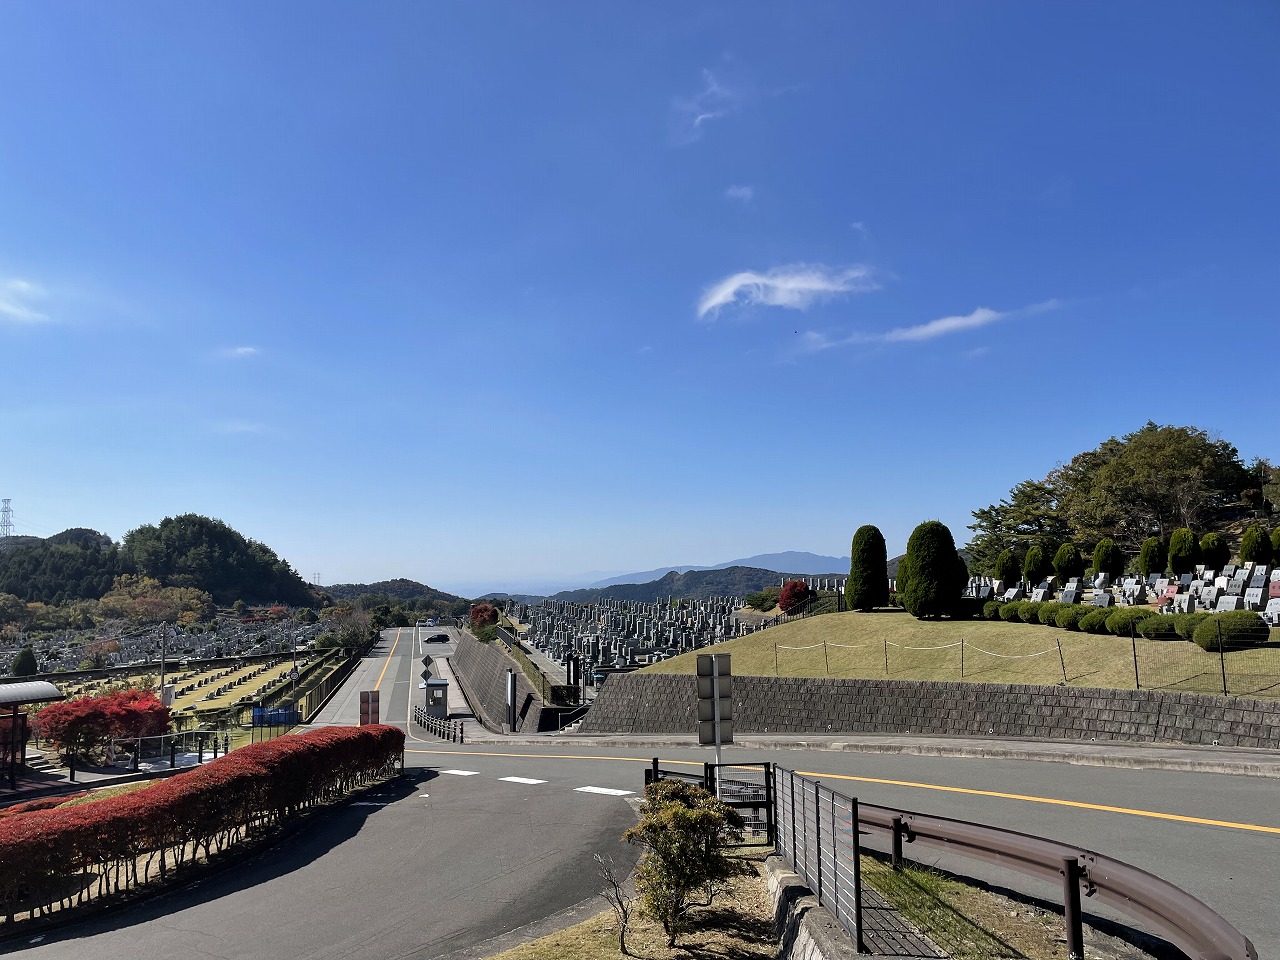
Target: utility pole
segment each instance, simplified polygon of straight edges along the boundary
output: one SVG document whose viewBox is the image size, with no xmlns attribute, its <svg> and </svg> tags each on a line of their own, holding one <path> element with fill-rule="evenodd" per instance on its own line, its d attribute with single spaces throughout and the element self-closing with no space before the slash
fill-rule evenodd
<svg viewBox="0 0 1280 960">
<path fill-rule="evenodd" d="M 7 552 L 10 547 L 13 534 L 13 524 L 11 502 L 11 498 L 0 499 L 0 552 Z"/>
</svg>

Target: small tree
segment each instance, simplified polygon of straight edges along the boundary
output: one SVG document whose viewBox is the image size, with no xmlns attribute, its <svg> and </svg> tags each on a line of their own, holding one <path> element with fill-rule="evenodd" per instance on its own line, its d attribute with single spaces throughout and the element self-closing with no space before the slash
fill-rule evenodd
<svg viewBox="0 0 1280 960">
<path fill-rule="evenodd" d="M 1053 569 L 1051 559 L 1047 551 L 1039 543 L 1030 547 L 1023 562 L 1022 569 L 1023 575 L 1030 584 L 1038 584 L 1049 576 Z"/>
<path fill-rule="evenodd" d="M 647 847 L 635 871 L 637 893 L 646 912 L 661 925 L 668 936 L 668 946 L 674 946 L 678 936 L 687 926 L 687 915 L 693 907 L 710 905 L 715 895 L 726 891 L 729 879 L 741 871 L 725 852 L 728 847 L 741 843 L 744 823 L 738 812 L 698 786 L 680 781 L 660 780 L 646 787 L 639 823 L 622 834 L 626 841 Z"/>
<path fill-rule="evenodd" d="M 618 932 L 619 952 L 624 956 L 631 956 L 626 941 L 634 901 L 625 891 L 622 877 L 620 877 L 612 859 L 597 853 L 592 856 L 597 866 L 598 875 L 605 885 L 602 895 L 613 910 L 618 924 Z"/>
<path fill-rule="evenodd" d="M 908 541 L 906 557 L 910 572 L 905 588 L 899 586 L 899 595 L 908 612 L 920 619 L 952 614 L 958 606 L 963 587 L 959 584 L 957 552 L 951 532 L 942 522 L 934 520 L 922 523 L 916 527 Z"/>
<path fill-rule="evenodd" d="M 1217 531 L 1204 534 L 1199 543 L 1201 561 L 1208 568 L 1219 571 L 1230 562 L 1231 550 L 1226 540 Z"/>
<path fill-rule="evenodd" d="M 1280 527 L 1276 527 L 1271 533 L 1270 539 L 1272 548 L 1272 556 L 1278 561 L 1280 561 Z"/>
<path fill-rule="evenodd" d="M 747 595 L 745 599 L 746 604 L 756 610 L 766 613 L 773 610 L 778 604 L 780 596 L 780 588 L 776 586 L 769 586 L 758 592 Z"/>
<path fill-rule="evenodd" d="M 1167 551 L 1164 542 L 1160 537 L 1152 536 L 1143 541 L 1139 557 L 1139 569 L 1143 576 L 1147 577 L 1153 574 L 1161 574 L 1165 570 L 1167 562 Z"/>
<path fill-rule="evenodd" d="M 1016 555 L 1011 549 L 1006 549 L 999 554 L 996 562 L 995 573 L 996 579 L 1002 581 L 1006 588 L 1010 588 L 1021 580 L 1021 569 Z"/>
<path fill-rule="evenodd" d="M 29 644 L 19 650 L 11 665 L 11 675 L 15 677 L 35 676 L 38 672 L 38 664 L 33 649 Z"/>
<path fill-rule="evenodd" d="M 498 623 L 499 613 L 496 607 L 487 602 L 482 602 L 471 607 L 469 618 L 473 628 L 479 628 Z"/>
<path fill-rule="evenodd" d="M 1199 545 L 1192 530 L 1186 527 L 1175 529 L 1170 538 L 1168 553 L 1168 567 L 1172 574 L 1178 577 L 1192 572 L 1200 557 Z"/>
<path fill-rule="evenodd" d="M 796 580 L 786 581 L 780 590 L 779 605 L 782 611 L 789 615 L 801 609 L 806 602 L 812 597 L 813 593 L 804 581 Z"/>
<path fill-rule="evenodd" d="M 1070 579 L 1082 576 L 1084 572 L 1084 563 L 1083 558 L 1074 543 L 1068 542 L 1061 545 L 1054 555 L 1052 563 L 1056 578 L 1060 586 L 1065 586 Z"/>
<path fill-rule="evenodd" d="M 1108 537 L 1101 540 L 1095 548 L 1093 555 L 1093 572 L 1098 573 L 1107 573 L 1113 580 L 1123 573 L 1125 565 L 1124 555 L 1114 540 Z"/>
<path fill-rule="evenodd" d="M 888 605 L 887 549 L 883 534 L 873 525 L 863 525 L 856 531 L 852 541 L 850 574 L 846 584 L 846 599 L 851 610 L 868 611 Z"/>
<path fill-rule="evenodd" d="M 1266 530 L 1259 524 L 1253 524 L 1245 532 L 1241 541 L 1239 554 L 1241 562 L 1253 562 L 1263 564 L 1270 564 L 1272 557 L 1271 542 Z"/>
</svg>

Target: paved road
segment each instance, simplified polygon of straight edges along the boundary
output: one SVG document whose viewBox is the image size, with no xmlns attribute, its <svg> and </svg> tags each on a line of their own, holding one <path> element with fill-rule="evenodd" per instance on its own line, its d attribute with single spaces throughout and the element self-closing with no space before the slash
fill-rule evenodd
<svg viewBox="0 0 1280 960">
<path fill-rule="evenodd" d="M 23 956 L 88 959 L 127 954 L 146 960 L 178 952 L 226 957 L 433 958 L 461 953 L 496 934 L 573 905 L 597 891 L 589 853 L 634 854 L 615 839 L 633 818 L 625 797 L 581 789 L 641 791 L 644 765 L 653 754 L 694 769 L 711 755 L 703 749 L 628 747 L 606 741 L 592 747 L 558 742 L 446 744 L 410 726 L 407 762 L 413 782 L 389 788 L 376 806 L 348 806 L 249 866 L 207 880 L 198 888 L 118 912 L 111 920 L 78 924 L 56 939 L 22 949 Z M 725 761 L 770 760 L 821 776 L 832 786 L 871 802 L 986 822 L 1081 844 L 1129 861 L 1177 883 L 1217 909 L 1253 939 L 1261 957 L 1280 957 L 1280 812 L 1275 779 L 1004 760 L 730 748 Z M 347 688 L 382 690 L 383 721 L 404 723 L 420 666 L 410 629 L 389 635 Z M 355 703 L 344 691 L 331 705 L 335 717 Z"/>
</svg>

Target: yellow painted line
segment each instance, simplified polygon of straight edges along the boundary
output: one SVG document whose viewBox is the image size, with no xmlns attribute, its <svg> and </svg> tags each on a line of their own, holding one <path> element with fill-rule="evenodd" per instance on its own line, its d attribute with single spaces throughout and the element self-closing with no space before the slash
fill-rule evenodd
<svg viewBox="0 0 1280 960">
<path fill-rule="evenodd" d="M 391 649 L 388 654 L 378 680 L 375 685 L 375 689 L 379 689 L 386 672 L 397 647 L 401 628 L 397 628 L 396 632 L 396 636 Z"/>
<path fill-rule="evenodd" d="M 814 772 L 795 771 L 803 776 L 898 786 L 1061 806 L 1165 820 L 1276 834 L 1280 836 L 1280 827 L 1226 821 L 1188 816 L 1131 808 L 1052 798 L 908 781 Z"/>
<path fill-rule="evenodd" d="M 814 778 L 843 780 L 1006 799 L 1179 822 L 1280 835 L 1280 827 L 1203 818 L 1138 809 L 1045 797 L 983 790 L 938 784 L 808 771 L 795 771 L 801 775 Z M 406 750 L 405 753 L 539 759 L 585 760 L 594 761 L 652 763 L 652 759 L 627 757 L 570 755 L 496 753 L 473 751 L 460 751 Z M 704 762 L 660 759 L 660 764 L 702 767 Z"/>
</svg>

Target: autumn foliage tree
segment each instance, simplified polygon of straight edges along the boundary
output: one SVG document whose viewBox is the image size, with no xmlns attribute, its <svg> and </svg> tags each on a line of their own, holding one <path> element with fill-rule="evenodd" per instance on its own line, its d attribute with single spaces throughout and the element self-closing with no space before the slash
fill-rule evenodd
<svg viewBox="0 0 1280 960">
<path fill-rule="evenodd" d="M 473 628 L 478 629 L 497 623 L 499 619 L 499 610 L 487 601 L 471 606 L 470 615 L 470 621 Z"/>
<path fill-rule="evenodd" d="M 166 733 L 169 729 L 170 711 L 153 692 L 134 689 L 127 689 L 90 697 L 82 697 L 50 704 L 37 712 L 32 725 L 38 735 L 55 743 L 65 755 L 87 756 L 104 747 L 109 739 L 154 736 Z"/>
<path fill-rule="evenodd" d="M 800 580 L 792 580 L 787 582 L 782 586 L 778 602 L 781 609 L 784 613 L 789 615 L 799 611 L 812 597 L 813 593 L 805 582 Z"/>
</svg>

